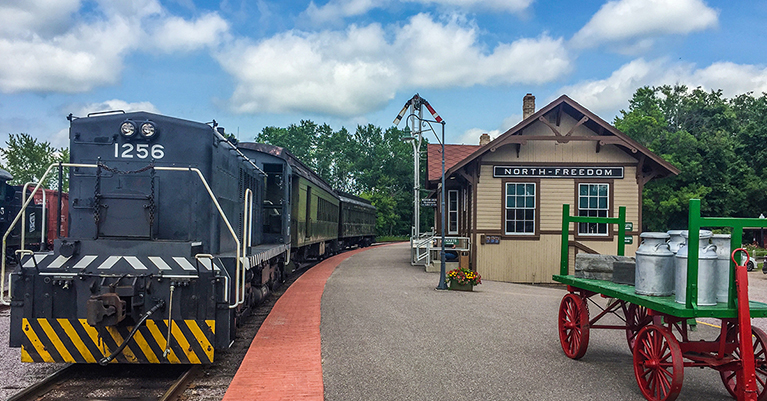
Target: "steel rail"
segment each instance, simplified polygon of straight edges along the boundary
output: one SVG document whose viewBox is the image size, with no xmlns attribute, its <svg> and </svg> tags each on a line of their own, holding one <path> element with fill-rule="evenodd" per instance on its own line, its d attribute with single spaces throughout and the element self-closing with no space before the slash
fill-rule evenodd
<svg viewBox="0 0 767 401">
<path fill-rule="evenodd" d="M 180 398 L 180 397 L 188 387 L 191 382 L 197 375 L 200 370 L 200 365 L 192 365 L 187 371 L 183 373 L 163 395 L 158 401 L 170 401 L 175 400 Z"/>
</svg>

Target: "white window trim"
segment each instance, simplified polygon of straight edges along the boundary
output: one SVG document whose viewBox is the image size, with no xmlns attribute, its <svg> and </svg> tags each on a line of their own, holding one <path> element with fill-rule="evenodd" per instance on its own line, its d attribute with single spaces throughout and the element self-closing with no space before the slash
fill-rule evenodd
<svg viewBox="0 0 767 401">
<path fill-rule="evenodd" d="M 458 201 L 458 190 L 448 190 L 447 215 L 447 224 L 448 234 L 453 235 L 458 235 L 458 217 L 459 212 Z M 455 210 L 451 209 L 451 203 L 450 201 L 454 194 L 455 198 Z M 455 230 L 450 230 L 453 220 L 453 214 L 455 214 Z"/>
<path fill-rule="evenodd" d="M 578 215 L 580 215 L 581 208 L 580 207 L 580 185 L 605 185 L 607 188 L 607 193 L 606 197 L 607 201 L 607 205 L 606 209 L 583 209 L 586 210 L 606 210 L 606 217 L 611 217 L 609 216 L 610 204 L 610 196 L 611 186 L 609 183 L 589 182 L 582 182 L 578 184 L 578 197 L 577 201 L 578 209 Z M 609 225 L 605 233 L 596 233 L 580 232 L 580 224 L 576 225 L 577 234 L 578 236 L 587 237 L 608 237 L 610 233 Z"/>
<path fill-rule="evenodd" d="M 503 229 L 504 235 L 515 236 L 536 236 L 536 219 L 539 218 L 538 214 L 537 183 L 533 182 L 518 182 L 510 181 L 504 183 L 504 188 L 503 221 Z M 535 191 L 534 198 L 535 206 L 532 208 L 524 208 L 527 209 L 533 210 L 533 232 L 513 232 L 506 231 L 507 224 L 508 220 L 506 217 L 506 212 L 510 209 L 506 206 L 507 204 L 508 192 L 508 185 L 511 184 L 515 185 L 522 184 L 532 184 Z"/>
</svg>

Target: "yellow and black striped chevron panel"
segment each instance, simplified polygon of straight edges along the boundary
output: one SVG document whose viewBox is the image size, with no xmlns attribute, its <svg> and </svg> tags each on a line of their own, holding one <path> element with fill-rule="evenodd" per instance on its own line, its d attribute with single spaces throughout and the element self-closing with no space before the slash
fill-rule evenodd
<svg viewBox="0 0 767 401">
<path fill-rule="evenodd" d="M 129 327 L 109 327 L 99 329 L 89 325 L 85 319 L 31 319 L 23 318 L 22 327 L 25 336 L 22 344 L 21 355 L 22 362 L 96 363 L 102 358 L 108 356 L 121 345 L 133 328 Z M 208 364 L 213 362 L 214 350 L 215 320 L 173 320 L 171 327 L 170 352 L 163 358 L 168 332 L 168 320 L 147 320 L 120 354 L 110 363 L 131 363 Z"/>
</svg>

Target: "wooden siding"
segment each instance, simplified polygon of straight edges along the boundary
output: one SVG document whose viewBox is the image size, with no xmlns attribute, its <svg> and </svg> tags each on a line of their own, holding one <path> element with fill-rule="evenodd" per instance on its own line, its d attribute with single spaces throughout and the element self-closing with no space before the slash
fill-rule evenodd
<svg viewBox="0 0 767 401">
<path fill-rule="evenodd" d="M 553 283 L 552 275 L 559 274 L 561 235 L 541 235 L 540 241 L 522 241 L 501 239 L 500 244 L 483 245 L 479 242 L 480 238 L 478 234 L 473 238 L 477 245 L 477 270 L 484 280 L 526 283 Z M 585 245 L 601 254 L 617 254 L 617 240 L 612 241 L 589 242 Z M 571 245 L 569 253 L 569 274 L 573 274 L 574 259 L 577 252 L 581 252 Z M 625 255 L 634 256 L 636 247 L 627 245 Z"/>
<path fill-rule="evenodd" d="M 490 152 L 483 156 L 483 162 L 504 163 L 518 163 L 546 161 L 548 163 L 600 163 L 611 162 L 625 164 L 637 164 L 637 160 L 632 156 L 612 145 L 601 146 L 600 153 L 596 153 L 596 140 L 594 141 L 574 141 L 566 143 L 558 143 L 554 141 L 530 141 L 520 147 L 519 159 L 516 155 L 516 145 L 502 146 L 494 152 Z M 536 122 L 524 130 L 523 136 L 527 135 L 546 136 L 555 137 L 550 128 L 541 122 Z M 570 116 L 565 114 L 562 119 L 559 131 L 565 135 L 577 121 L 573 120 Z M 571 136 L 596 136 L 596 134 L 583 126 L 578 126 Z"/>
<path fill-rule="evenodd" d="M 492 166 L 488 165 L 482 165 L 480 179 L 477 185 L 477 197 L 476 201 L 477 213 L 477 230 L 500 230 L 502 225 L 501 221 L 502 217 L 502 187 L 500 179 L 493 178 L 492 173 Z"/>
<path fill-rule="evenodd" d="M 520 147 L 519 158 L 515 145 L 505 145 L 480 157 L 480 176 L 477 184 L 476 209 L 476 231 L 473 239 L 476 244 L 476 269 L 484 279 L 509 282 L 546 283 L 552 282 L 551 276 L 559 273 L 561 233 L 562 225 L 562 203 L 571 204 L 571 213 L 578 212 L 575 179 L 557 178 L 541 178 L 537 190 L 540 194 L 537 217 L 539 221 L 539 240 L 502 238 L 500 244 L 484 245 L 480 243 L 480 234 L 502 235 L 504 202 L 503 197 L 503 179 L 493 177 L 493 165 L 530 164 L 541 164 L 582 165 L 590 163 L 624 166 L 624 179 L 610 179 L 612 217 L 618 217 L 618 206 L 627 206 L 627 221 L 634 223 L 635 230 L 640 230 L 639 213 L 639 188 L 636 177 L 636 159 L 614 145 L 604 145 L 596 152 L 596 141 L 574 141 L 566 143 L 558 143 L 554 141 L 530 141 Z M 584 246 L 604 254 L 617 254 L 617 228 L 612 238 L 599 237 L 578 239 Z M 550 128 L 539 121 L 524 130 L 525 135 L 554 135 Z M 565 135 L 577 121 L 564 113 L 559 131 Z M 638 235 L 633 234 L 633 244 L 626 246 L 625 254 L 633 257 L 639 241 Z M 583 126 L 578 126 L 571 135 L 597 135 Z M 574 255 L 579 251 L 571 246 L 569 267 L 572 273 Z M 585 178 L 579 178 L 578 182 L 590 182 Z M 606 182 L 595 178 L 593 182 Z M 571 232 L 577 228 L 572 224 Z"/>
</svg>

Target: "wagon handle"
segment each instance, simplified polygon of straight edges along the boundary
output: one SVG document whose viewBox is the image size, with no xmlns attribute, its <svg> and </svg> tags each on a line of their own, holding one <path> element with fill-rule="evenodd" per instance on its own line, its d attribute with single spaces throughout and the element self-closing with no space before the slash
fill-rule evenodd
<svg viewBox="0 0 767 401">
<path fill-rule="evenodd" d="M 739 267 L 743 267 L 736 261 L 735 256 L 738 251 L 741 251 L 745 253 L 746 255 L 746 260 L 747 262 L 750 258 L 750 256 L 747 250 L 748 249 L 740 248 L 736 248 L 731 254 L 731 258 L 734 264 Z"/>
<path fill-rule="evenodd" d="M 748 293 L 748 285 L 747 268 L 738 264 L 735 258 L 737 251 L 743 251 L 746 255 L 746 261 L 750 258 L 747 250 L 743 248 L 737 248 L 732 252 L 731 257 L 736 266 L 736 280 L 738 329 L 739 331 L 739 346 L 741 357 L 741 367 L 742 371 L 740 376 L 744 379 L 744 386 L 736 386 L 737 398 L 748 401 L 757 400 L 757 388 L 755 372 L 755 362 L 752 339 L 751 341 L 752 333 L 750 314 L 750 307 Z"/>
</svg>

